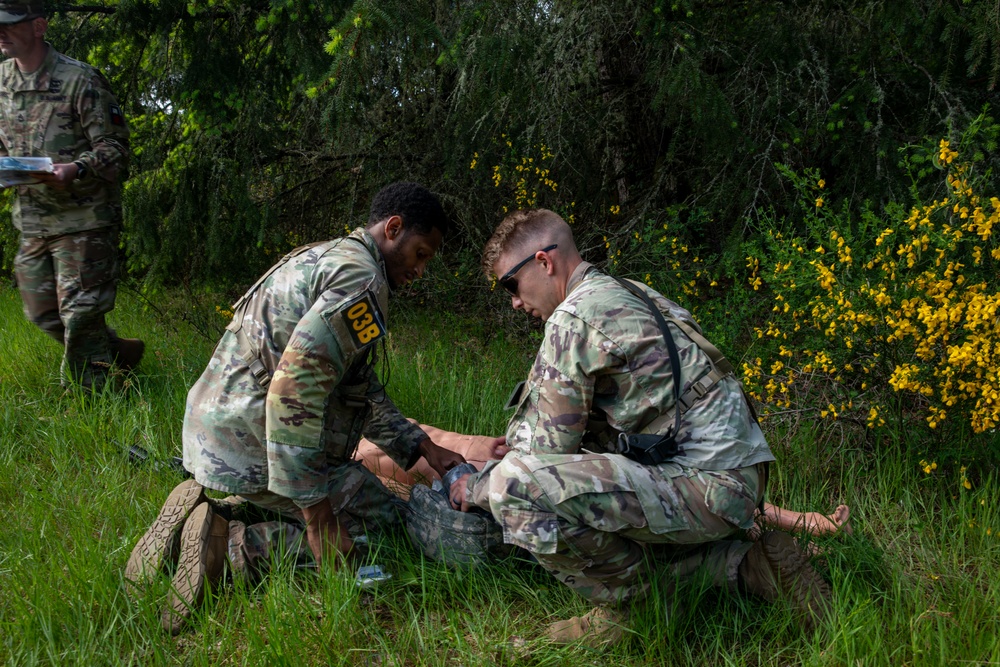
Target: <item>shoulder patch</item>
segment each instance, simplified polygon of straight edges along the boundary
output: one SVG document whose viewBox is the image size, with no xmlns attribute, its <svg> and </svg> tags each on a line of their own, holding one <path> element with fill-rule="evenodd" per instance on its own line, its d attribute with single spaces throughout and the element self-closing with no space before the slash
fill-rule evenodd
<svg viewBox="0 0 1000 667">
<path fill-rule="evenodd" d="M 108 109 L 110 122 L 114 125 L 121 127 L 124 127 L 125 123 L 123 115 L 118 104 L 111 102 Z"/>
<path fill-rule="evenodd" d="M 342 304 L 338 309 L 327 314 L 325 318 L 335 333 L 344 351 L 348 353 L 363 349 L 375 343 L 386 335 L 387 331 L 375 296 L 370 290 L 365 289 Z"/>
</svg>

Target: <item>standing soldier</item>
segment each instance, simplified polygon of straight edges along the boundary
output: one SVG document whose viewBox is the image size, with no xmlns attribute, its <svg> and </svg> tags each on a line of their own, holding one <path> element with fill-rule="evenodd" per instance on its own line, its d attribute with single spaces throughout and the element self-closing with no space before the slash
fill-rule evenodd
<svg viewBox="0 0 1000 667">
<path fill-rule="evenodd" d="M 179 632 L 228 557 L 237 571 L 252 576 L 267 566 L 268 555 L 283 547 L 298 551 L 298 540 L 303 537 L 316 563 L 334 566 L 353 549 L 352 537 L 367 528 L 388 528 L 399 523 L 398 501 L 375 476 L 351 459 L 363 433 L 406 470 L 422 457 L 440 475 L 465 459 L 436 445 L 418 426 L 405 420 L 390 399 L 374 371 L 380 351 L 384 357 L 389 289 L 402 287 L 419 277 L 441 243 L 448 221 L 438 199 L 421 185 L 403 182 L 384 187 L 373 200 L 368 225 L 345 237 L 298 248 L 264 274 L 234 307 L 234 316 L 201 377 L 188 393 L 183 432 L 183 466 L 195 476 L 172 491 L 155 521 L 133 550 L 125 571 L 126 578 L 140 587 L 172 560 L 178 560 L 172 591 L 162 619 L 165 630 Z M 249 525 L 226 519 L 226 506 L 207 502 L 202 487 L 239 495 L 260 508 L 283 514 L 290 522 Z"/>
<path fill-rule="evenodd" d="M 52 158 L 53 172 L 37 174 L 38 184 L 17 186 L 11 218 L 22 235 L 14 267 L 27 318 L 65 347 L 61 370 L 63 385 L 71 381 L 91 390 L 100 390 L 114 361 L 125 370 L 137 365 L 145 349 L 142 340 L 118 338 L 105 324 L 105 315 L 113 309 L 116 295 L 117 242 L 121 219 L 119 176 L 128 160 L 128 130 L 118 103 L 102 75 L 90 66 L 62 55 L 43 39 L 48 25 L 42 0 L 0 0 L 0 50 L 7 59 L 0 64 L 0 156 Z"/>
<path fill-rule="evenodd" d="M 548 629 L 552 641 L 601 643 L 621 636 L 617 605 L 645 596 L 658 573 L 654 557 L 669 558 L 664 584 L 702 568 L 716 584 L 772 598 L 788 597 L 808 626 L 824 614 L 830 591 L 788 534 L 770 531 L 754 543 L 732 538 L 754 525 L 754 512 L 763 499 L 769 461 L 775 460 L 726 359 L 703 337 L 687 311 L 642 284 L 618 282 L 581 259 L 568 225 L 551 210 L 515 211 L 502 222 L 484 249 L 482 269 L 510 293 L 513 307 L 545 320 L 544 338 L 505 435 L 511 452 L 479 473 L 459 478 L 449 490 L 454 508 L 466 510 L 473 505 L 490 511 L 503 528 L 504 540 L 527 549 L 553 576 L 600 606 L 584 616 L 558 622 Z"/>
</svg>

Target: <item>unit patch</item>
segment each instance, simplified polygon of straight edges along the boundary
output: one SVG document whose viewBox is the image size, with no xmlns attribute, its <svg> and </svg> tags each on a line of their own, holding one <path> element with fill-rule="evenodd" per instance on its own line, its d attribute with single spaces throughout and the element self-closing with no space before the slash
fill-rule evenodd
<svg viewBox="0 0 1000 667">
<path fill-rule="evenodd" d="M 112 124 L 123 128 L 125 124 L 124 118 L 119 106 L 112 101 L 109 105 L 109 117 Z"/>
</svg>

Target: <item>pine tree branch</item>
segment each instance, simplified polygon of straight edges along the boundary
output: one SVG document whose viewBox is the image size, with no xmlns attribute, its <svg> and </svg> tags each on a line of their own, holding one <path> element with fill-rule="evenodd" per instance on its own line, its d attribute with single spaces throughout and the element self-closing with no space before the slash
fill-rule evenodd
<svg viewBox="0 0 1000 667">
<path fill-rule="evenodd" d="M 118 8 L 101 5 L 57 5 L 52 8 L 53 13 L 57 13 L 70 14 L 74 13 L 81 14 L 85 13 L 92 14 L 97 14 L 112 15 L 118 12 Z M 207 19 L 212 20 L 221 19 L 225 20 L 232 19 L 237 15 L 235 13 L 226 11 L 205 11 L 193 15 L 186 12 L 175 17 L 176 20 L 189 21 Z M 261 9 L 251 7 L 251 9 Z"/>
</svg>

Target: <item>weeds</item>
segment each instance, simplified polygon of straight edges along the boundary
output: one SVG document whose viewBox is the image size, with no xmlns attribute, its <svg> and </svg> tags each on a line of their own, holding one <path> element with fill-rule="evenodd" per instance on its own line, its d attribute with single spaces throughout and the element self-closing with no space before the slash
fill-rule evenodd
<svg viewBox="0 0 1000 667">
<path fill-rule="evenodd" d="M 805 419 L 769 429 L 777 456 L 770 499 L 798 510 L 828 510 L 841 501 L 851 504 L 855 535 L 817 542 L 824 552 L 817 564 L 833 584 L 836 608 L 830 625 L 812 636 L 802 635 L 784 607 L 717 591 L 698 581 L 656 591 L 645 603 L 633 606 L 627 641 L 606 651 L 549 647 L 540 641 L 548 622 L 587 611 L 588 605 L 530 562 L 512 559 L 462 573 L 425 560 L 397 534 L 375 539 L 375 559 L 394 576 L 369 594 L 356 589 L 350 572 L 296 570 L 282 563 L 256 588 L 239 583 L 213 591 L 186 633 L 175 639 L 160 631 L 159 614 L 168 581 L 163 577 L 143 598 L 126 596 L 121 573 L 130 550 L 179 478 L 170 469 L 131 465 L 125 450 L 138 443 L 159 458 L 178 454 L 185 394 L 211 353 L 211 344 L 185 324 L 166 327 L 126 293 L 121 296 L 112 324 L 147 341 L 149 353 L 125 391 L 84 398 L 59 388 L 57 347 L 23 319 L 15 291 L 0 290 L 0 577 L 0 657 L 6 664 L 373 665 L 787 665 L 994 663 L 1000 661 L 1000 585 L 995 574 L 1000 567 L 1000 485 L 995 475 L 984 475 L 968 490 L 957 471 L 942 465 L 928 474 L 907 457 L 829 436 L 829 423 Z M 527 373 L 533 342 L 511 339 L 481 323 L 439 314 L 413 315 L 396 322 L 391 344 L 390 393 L 406 414 L 447 429 L 500 434 L 507 418 L 500 408 L 512 383 Z"/>
</svg>

